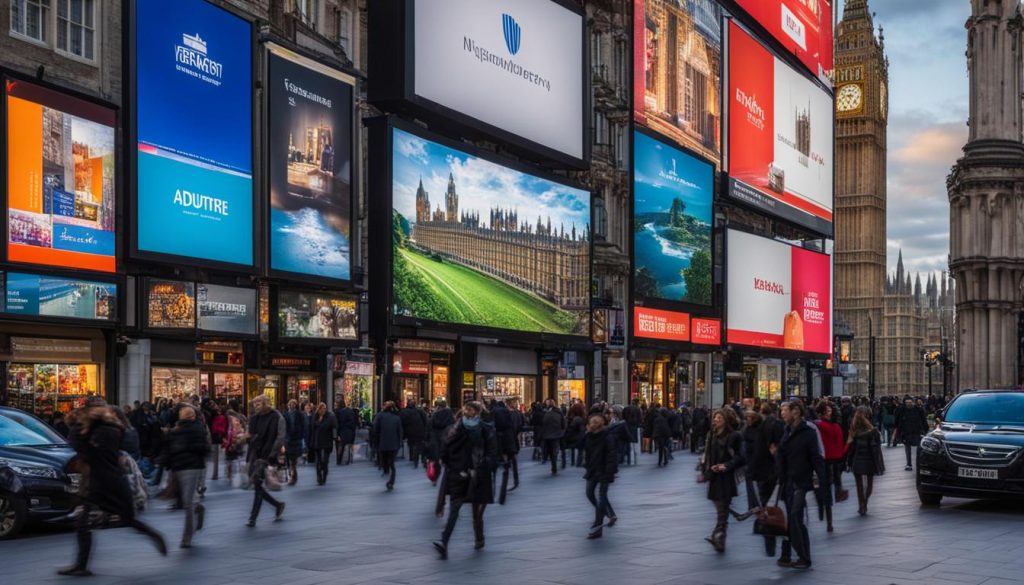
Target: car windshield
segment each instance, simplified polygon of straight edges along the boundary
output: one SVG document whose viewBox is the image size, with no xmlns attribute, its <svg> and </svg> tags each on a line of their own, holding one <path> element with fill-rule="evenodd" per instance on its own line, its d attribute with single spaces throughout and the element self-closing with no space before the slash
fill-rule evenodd
<svg viewBox="0 0 1024 585">
<path fill-rule="evenodd" d="M 18 446 L 65 445 L 66 441 L 57 433 L 43 422 L 31 415 L 26 413 L 9 411 L 0 411 L 0 445 L 5 447 Z"/>
<path fill-rule="evenodd" d="M 966 394 L 959 397 L 952 403 L 945 414 L 944 422 L 953 423 L 965 423 L 1024 426 L 1024 393 L 994 393 L 990 394 Z"/>
</svg>

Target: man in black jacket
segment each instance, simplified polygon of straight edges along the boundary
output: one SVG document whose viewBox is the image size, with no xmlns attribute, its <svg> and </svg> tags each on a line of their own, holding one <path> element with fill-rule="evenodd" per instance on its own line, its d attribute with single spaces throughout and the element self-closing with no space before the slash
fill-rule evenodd
<svg viewBox="0 0 1024 585">
<path fill-rule="evenodd" d="M 604 518 L 608 517 L 608 526 L 612 527 L 617 522 L 617 517 L 608 499 L 609 484 L 613 482 L 618 471 L 618 448 L 616 439 L 606 429 L 604 416 L 600 415 L 591 415 L 588 422 L 584 439 L 586 492 L 587 498 L 595 509 L 595 518 L 588 535 L 588 539 L 601 538 L 603 530 Z"/>
<path fill-rule="evenodd" d="M 393 401 L 388 401 L 384 403 L 382 412 L 375 418 L 371 433 L 379 453 L 381 469 L 383 474 L 389 474 L 389 478 L 386 484 L 386 490 L 391 491 L 394 487 L 396 476 L 395 459 L 403 441 L 403 432 L 401 418 L 395 413 L 396 407 Z"/>
<path fill-rule="evenodd" d="M 518 488 L 518 465 L 517 460 L 518 446 L 517 419 L 507 407 L 504 401 L 499 400 L 494 404 L 494 408 L 492 413 L 496 436 L 499 459 L 506 468 L 503 473 L 507 474 L 509 469 L 513 471 L 514 484 L 508 491 Z"/>
<path fill-rule="evenodd" d="M 551 475 L 557 475 L 557 456 L 561 440 L 563 438 L 565 430 L 565 418 L 560 410 L 555 404 L 554 400 L 548 399 L 546 405 L 546 411 L 543 417 L 541 435 L 544 445 L 545 458 L 549 459 L 551 464 Z"/>
<path fill-rule="evenodd" d="M 414 467 L 418 467 L 422 457 L 423 447 L 426 435 L 428 420 L 425 412 L 416 407 L 415 402 L 411 401 L 407 403 L 405 408 L 400 411 L 399 416 L 402 424 L 403 432 L 407 444 L 409 460 L 414 463 Z"/>
<path fill-rule="evenodd" d="M 197 412 L 192 406 L 180 409 L 178 422 L 168 435 L 166 460 L 178 487 L 182 507 L 187 514 L 180 548 L 190 548 L 194 530 L 201 530 L 204 522 L 205 509 L 202 503 L 195 503 L 196 492 L 206 468 L 206 463 L 211 447 L 204 425 L 197 420 Z"/>
<path fill-rule="evenodd" d="M 455 421 L 454 413 L 448 408 L 444 399 L 437 399 L 434 404 L 435 409 L 430 418 L 429 449 L 427 456 L 430 460 L 439 461 L 440 459 L 442 445 L 446 431 Z"/>
<path fill-rule="evenodd" d="M 896 431 L 899 441 L 903 442 L 905 448 L 906 460 L 905 470 L 909 471 L 913 470 L 912 461 L 912 451 L 920 442 L 922 436 L 928 432 L 927 416 L 923 408 L 914 404 L 910 396 L 906 396 L 903 406 L 898 408 L 895 415 L 895 421 Z"/>
<path fill-rule="evenodd" d="M 786 424 L 786 431 L 776 451 L 778 474 L 786 501 L 789 543 L 798 558 L 794 563 L 790 560 L 788 547 L 784 545 L 782 555 L 778 562 L 780 566 L 802 569 L 809 569 L 811 565 L 810 545 L 808 532 L 804 519 L 806 508 L 806 493 L 814 489 L 814 474 L 818 476 L 819 486 L 825 486 L 825 468 L 823 456 L 819 448 L 817 433 L 805 420 L 806 408 L 802 402 L 795 400 L 783 404 L 781 410 L 782 417 Z M 824 492 L 818 494 L 820 502 L 824 500 Z"/>
<path fill-rule="evenodd" d="M 265 488 L 264 484 L 269 467 L 275 465 L 284 443 L 287 430 L 284 418 L 278 411 L 271 406 L 267 396 L 261 395 L 252 400 L 253 415 L 249 420 L 249 450 L 247 458 L 250 476 L 254 490 L 254 501 L 247 526 L 254 527 L 264 500 L 275 507 L 275 521 L 282 519 L 285 504 L 272 497 Z"/>
</svg>

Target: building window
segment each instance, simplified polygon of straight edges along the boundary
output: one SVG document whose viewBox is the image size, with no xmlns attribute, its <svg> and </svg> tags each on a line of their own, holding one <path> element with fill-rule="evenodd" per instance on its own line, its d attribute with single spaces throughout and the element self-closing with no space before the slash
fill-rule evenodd
<svg viewBox="0 0 1024 585">
<path fill-rule="evenodd" d="M 94 0 L 57 0 L 57 8 L 56 49 L 77 56 L 90 61 L 94 60 L 95 26 L 95 6 Z"/>
<path fill-rule="evenodd" d="M 351 46 L 352 32 L 352 10 L 348 7 L 340 7 L 337 11 L 336 31 L 338 44 L 344 51 L 347 56 L 351 59 L 353 54 Z"/>
<path fill-rule="evenodd" d="M 50 0 L 11 0 L 11 31 L 44 43 L 48 42 L 48 34 L 47 34 Z"/>
<path fill-rule="evenodd" d="M 317 24 L 319 20 L 319 0 L 297 0 L 297 11 L 302 22 L 315 30 L 317 29 Z"/>
<path fill-rule="evenodd" d="M 603 196 L 596 196 L 593 201 L 594 241 L 605 241 L 607 234 L 607 221 L 608 219 Z"/>
</svg>

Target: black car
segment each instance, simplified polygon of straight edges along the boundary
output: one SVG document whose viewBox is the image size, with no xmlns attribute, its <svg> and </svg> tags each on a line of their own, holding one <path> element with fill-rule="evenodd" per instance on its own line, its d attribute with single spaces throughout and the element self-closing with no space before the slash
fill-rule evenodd
<svg viewBox="0 0 1024 585">
<path fill-rule="evenodd" d="M 75 505 L 73 497 L 81 478 L 78 474 L 66 473 L 65 468 L 76 454 L 64 438 L 38 418 L 24 411 L 0 407 L 0 540 L 15 538 L 29 521 L 50 521 L 67 517 Z"/>
<path fill-rule="evenodd" d="M 958 395 L 937 418 L 937 428 L 922 439 L 917 454 L 917 488 L 920 500 L 925 505 L 939 505 L 943 496 L 983 499 L 1024 498 L 1024 390 L 974 390 Z"/>
</svg>

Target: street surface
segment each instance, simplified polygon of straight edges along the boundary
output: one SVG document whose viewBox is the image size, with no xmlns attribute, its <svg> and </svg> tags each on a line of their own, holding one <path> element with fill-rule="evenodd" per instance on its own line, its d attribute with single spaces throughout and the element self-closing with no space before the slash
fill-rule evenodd
<svg viewBox="0 0 1024 585">
<path fill-rule="evenodd" d="M 327 486 L 317 488 L 313 466 L 301 468 L 299 485 L 274 494 L 287 503 L 284 521 L 274 523 L 272 507 L 265 506 L 256 529 L 245 528 L 252 492 L 229 489 L 225 480 L 210 481 L 205 529 L 196 536 L 193 550 L 177 549 L 184 519 L 181 513 L 165 511 L 167 503 L 153 500 L 143 518 L 165 533 L 171 553 L 161 558 L 145 538 L 126 528 L 96 532 L 90 584 L 262 585 L 371 584 L 602 584 L 665 583 L 723 585 L 791 583 L 861 585 L 927 583 L 931 585 L 1007 585 L 1024 583 L 1024 505 L 945 500 L 941 509 L 920 509 L 911 472 L 903 471 L 903 448 L 885 449 L 889 472 L 878 480 L 867 518 L 858 517 L 852 476 L 843 476 L 851 491 L 850 500 L 837 506 L 834 534 L 828 536 L 811 505 L 812 570 L 804 572 L 780 568 L 764 554 L 761 538 L 751 535 L 752 521 L 731 524 L 726 554 L 718 556 L 704 539 L 714 526 L 714 512 L 702 486 L 695 483 L 695 456 L 681 452 L 667 469 L 657 469 L 655 456 L 643 455 L 639 466 L 623 468 L 609 493 L 620 522 L 596 542 L 585 539 L 592 516 L 579 470 L 568 469 L 550 478 L 548 466 L 529 461 L 529 449 L 522 452 L 522 486 L 510 495 L 506 506 L 490 505 L 486 515 L 487 548 L 474 552 L 470 511 L 465 508 L 450 545 L 450 559 L 441 562 L 430 544 L 439 537 L 444 521 L 433 516 L 435 493 L 422 470 L 400 462 L 396 491 L 387 493 L 377 471 L 366 461 L 331 469 Z M 53 573 L 71 562 L 76 547 L 73 531 L 37 528 L 16 541 L 0 543 L 0 584 L 72 582 Z M 733 508 L 744 508 L 742 490 Z"/>
</svg>

